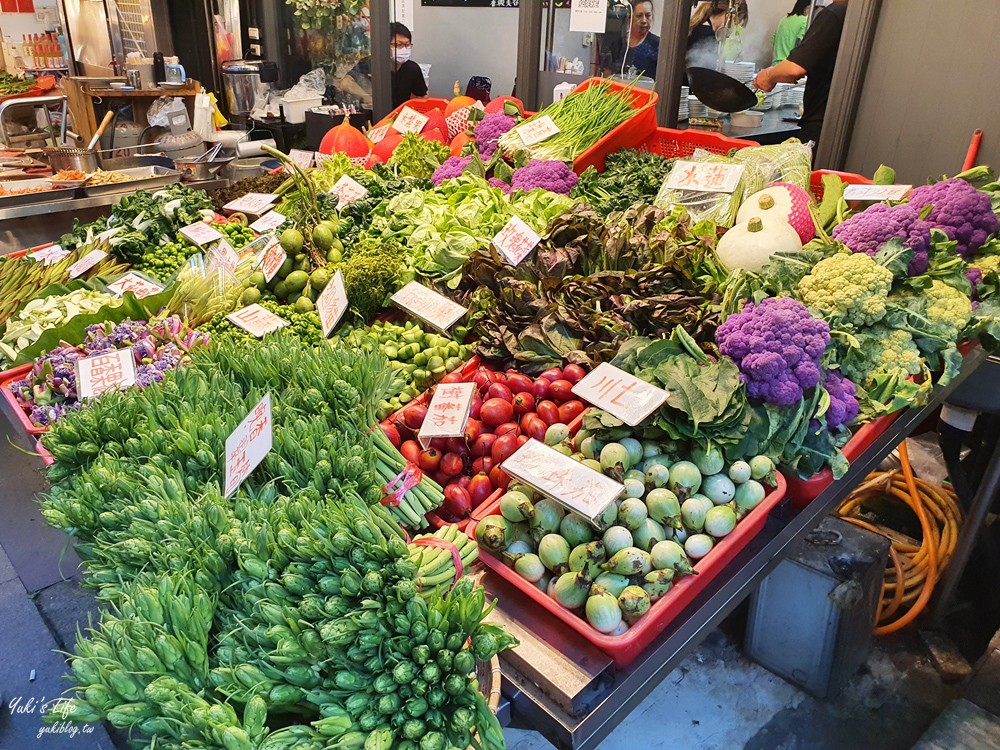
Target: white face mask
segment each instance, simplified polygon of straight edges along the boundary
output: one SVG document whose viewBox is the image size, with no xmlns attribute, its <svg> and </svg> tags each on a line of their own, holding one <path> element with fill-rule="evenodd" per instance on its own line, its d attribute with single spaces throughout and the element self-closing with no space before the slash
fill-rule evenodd
<svg viewBox="0 0 1000 750">
<path fill-rule="evenodd" d="M 397 48 L 391 51 L 394 60 L 400 65 L 409 60 L 411 56 L 412 48 L 406 47 L 408 48 Z"/>
</svg>

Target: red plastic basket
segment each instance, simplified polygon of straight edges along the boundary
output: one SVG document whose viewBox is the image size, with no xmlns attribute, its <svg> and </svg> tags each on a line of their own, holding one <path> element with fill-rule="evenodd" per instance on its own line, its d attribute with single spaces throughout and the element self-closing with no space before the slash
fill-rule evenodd
<svg viewBox="0 0 1000 750">
<path fill-rule="evenodd" d="M 872 180 L 862 175 L 854 173 L 843 172 L 832 170 L 816 170 L 811 173 L 810 187 L 813 196 L 817 202 L 822 200 L 824 192 L 822 182 L 823 175 L 837 175 L 844 183 L 851 184 L 871 184 Z"/>
<path fill-rule="evenodd" d="M 728 154 L 731 150 L 759 146 L 756 141 L 728 137 L 721 134 L 693 129 L 680 130 L 658 127 L 637 149 L 656 154 L 668 159 L 690 156 L 695 150 L 700 149 L 723 155 Z"/>
<path fill-rule="evenodd" d="M 621 636 L 611 636 L 603 634 L 591 627 L 585 619 L 559 605 L 553 599 L 520 576 L 500 560 L 481 548 L 479 559 L 526 595 L 611 657 L 617 667 L 625 667 L 641 655 L 643 651 L 697 595 L 702 591 L 763 528 L 768 515 L 785 496 L 785 480 L 778 472 L 775 487 L 754 510 L 743 519 L 732 533 L 717 543 L 708 555 L 694 565 L 697 575 L 682 576 L 665 596 L 653 604 L 649 611 Z M 468 525 L 466 533 L 473 538 L 479 520 L 473 519 Z M 499 498 L 490 507 L 490 513 L 498 513 L 499 503 Z"/>
<path fill-rule="evenodd" d="M 32 424 L 17 401 L 11 388 L 11 383 L 23 379 L 32 369 L 34 363 L 27 363 L 0 373 L 0 394 L 13 411 L 20 424 L 27 434 L 36 437 L 46 432 L 47 428 L 43 427 L 38 427 Z"/>
<path fill-rule="evenodd" d="M 634 115 L 616 127 L 574 160 L 573 171 L 580 175 L 590 166 L 594 166 L 596 170 L 603 171 L 606 157 L 609 153 L 628 148 L 635 148 L 651 134 L 655 132 L 657 127 L 655 109 L 658 96 L 655 92 L 635 86 L 630 89 L 627 85 L 616 81 L 610 81 L 610 92 L 623 92 L 627 90 L 633 107 L 636 111 Z M 581 92 L 597 84 L 607 83 L 605 78 L 590 78 L 576 87 L 573 93 Z"/>
<path fill-rule="evenodd" d="M 421 113 L 426 113 L 436 108 L 442 110 L 442 115 L 450 100 L 438 98 L 426 98 L 424 99 L 412 99 L 405 102 L 397 107 L 374 126 L 377 127 L 386 124 L 400 113 L 403 108 L 407 107 Z"/>
<path fill-rule="evenodd" d="M 40 439 L 36 441 L 36 450 L 45 466 L 50 466 L 54 464 L 54 458 L 50 452 L 43 446 Z"/>
</svg>

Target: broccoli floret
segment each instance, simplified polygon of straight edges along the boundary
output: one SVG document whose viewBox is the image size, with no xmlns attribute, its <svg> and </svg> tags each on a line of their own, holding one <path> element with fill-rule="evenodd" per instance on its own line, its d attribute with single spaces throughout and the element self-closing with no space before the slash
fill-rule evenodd
<svg viewBox="0 0 1000 750">
<path fill-rule="evenodd" d="M 998 220 L 992 209 L 991 197 L 960 178 L 953 178 L 930 185 L 922 186 L 913 190 L 908 204 L 920 213 L 927 205 L 932 207 L 926 218 L 932 228 L 940 229 L 952 240 L 957 241 L 956 252 L 966 259 L 972 258 L 988 237 L 998 231 Z"/>
<path fill-rule="evenodd" d="M 738 365 L 750 396 L 779 406 L 792 406 L 801 400 L 805 391 L 816 386 L 822 378 L 820 361 L 830 340 L 829 327 L 825 321 L 812 317 L 802 304 L 790 298 L 766 298 L 758 304 L 747 303 L 739 313 L 730 316 L 716 332 L 716 341 L 722 354 L 734 360 Z"/>
<path fill-rule="evenodd" d="M 516 190 L 528 191 L 535 188 L 541 188 L 551 192 L 569 195 L 579 178 L 564 162 L 553 160 L 535 160 L 522 167 L 514 170 L 511 182 L 511 187 Z"/>
<path fill-rule="evenodd" d="M 844 374 L 867 389 L 871 388 L 878 377 L 903 371 L 905 378 L 922 372 L 923 360 L 919 349 L 908 331 L 878 324 L 855 336 L 859 346 L 849 348 L 843 356 L 840 367 Z"/>
<path fill-rule="evenodd" d="M 846 327 L 861 328 L 877 323 L 885 317 L 887 299 L 893 280 L 893 273 L 877 263 L 869 256 L 863 253 L 841 253 L 819 261 L 810 273 L 801 280 L 797 288 L 797 295 L 802 302 L 833 325 Z"/>
<path fill-rule="evenodd" d="M 835 227 L 832 234 L 833 238 L 843 243 L 853 252 L 874 256 L 885 243 L 895 238 L 902 240 L 904 246 L 913 250 L 914 254 L 907 271 L 910 276 L 922 274 L 927 270 L 930 241 L 930 224 L 918 218 L 918 211 L 908 203 L 892 206 L 879 203 L 871 206 Z"/>
</svg>

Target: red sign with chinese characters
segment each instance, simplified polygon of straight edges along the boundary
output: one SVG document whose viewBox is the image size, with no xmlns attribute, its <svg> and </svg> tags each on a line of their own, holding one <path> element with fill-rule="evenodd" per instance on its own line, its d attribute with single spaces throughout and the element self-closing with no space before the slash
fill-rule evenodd
<svg viewBox="0 0 1000 750">
<path fill-rule="evenodd" d="M 164 287 L 134 272 L 130 272 L 107 286 L 107 291 L 116 296 L 123 296 L 125 292 L 132 292 L 137 299 L 141 299 L 148 296 L 161 292 Z"/>
<path fill-rule="evenodd" d="M 673 190 L 685 190 L 706 192 L 731 193 L 736 189 L 744 170 L 744 164 L 684 161 L 677 161 L 667 178 L 666 187 Z"/>
<path fill-rule="evenodd" d="M 623 485 L 540 442 L 532 438 L 501 464 L 501 468 L 508 474 L 524 482 L 587 518 L 593 520 L 600 516 L 602 512 L 625 491 Z"/>
<path fill-rule="evenodd" d="M 608 363 L 601 363 L 588 375 L 573 386 L 572 392 L 583 400 L 609 413 L 630 426 L 636 426 L 668 400 L 669 395 L 667 391 L 652 385 Z"/>
<path fill-rule="evenodd" d="M 271 411 L 271 397 L 268 393 L 226 440 L 225 451 L 225 469 L 224 496 L 229 497 L 260 463 L 271 449 L 273 438 L 273 429 Z"/>
<path fill-rule="evenodd" d="M 136 383 L 136 374 L 134 356 L 131 348 L 127 348 L 76 360 L 77 388 L 80 399 L 96 397 L 107 391 L 128 387 Z"/>
<path fill-rule="evenodd" d="M 541 237 L 518 216 L 514 216 L 510 220 L 493 239 L 493 244 L 497 249 L 512 266 L 517 266 L 537 245 L 540 241 Z"/>
<path fill-rule="evenodd" d="M 238 327 L 242 328 L 258 338 L 288 325 L 288 321 L 270 312 L 258 304 L 252 304 L 226 316 L 228 320 Z"/>
<path fill-rule="evenodd" d="M 426 449 L 434 438 L 459 437 L 463 435 L 468 421 L 470 408 L 476 388 L 474 383 L 439 384 L 428 407 L 426 416 L 418 434 L 419 443 Z"/>
<path fill-rule="evenodd" d="M 328 336 L 346 311 L 348 303 L 342 272 L 338 269 L 333 277 L 320 294 L 316 302 L 316 306 L 320 319 L 324 338 Z"/>
</svg>

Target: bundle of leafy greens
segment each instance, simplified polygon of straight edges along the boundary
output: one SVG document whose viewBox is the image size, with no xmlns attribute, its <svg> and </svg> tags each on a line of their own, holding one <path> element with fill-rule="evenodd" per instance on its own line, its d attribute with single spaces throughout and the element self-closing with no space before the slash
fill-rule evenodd
<svg viewBox="0 0 1000 750">
<path fill-rule="evenodd" d="M 604 172 L 598 172 L 591 166 L 582 174 L 571 196 L 588 203 L 601 214 L 609 214 L 615 211 L 623 211 L 636 204 L 650 204 L 656 196 L 663 181 L 674 165 L 675 159 L 667 159 L 657 154 L 629 149 L 624 149 L 607 155 Z"/>
</svg>

